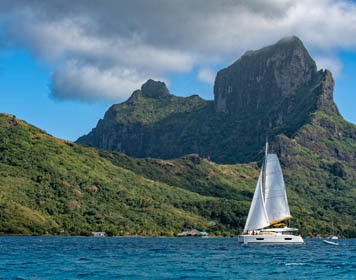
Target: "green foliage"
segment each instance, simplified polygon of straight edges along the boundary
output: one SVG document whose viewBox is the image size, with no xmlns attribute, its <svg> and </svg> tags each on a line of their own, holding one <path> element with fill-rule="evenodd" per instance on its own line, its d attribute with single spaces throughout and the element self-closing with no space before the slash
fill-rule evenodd
<svg viewBox="0 0 356 280">
<path fill-rule="evenodd" d="M 184 173 L 186 169 L 193 169 L 193 171 L 182 176 L 176 174 L 174 180 L 160 168 L 155 161 L 150 159 L 137 161 L 119 153 L 113 154 L 55 138 L 24 122 L 18 120 L 13 124 L 12 116 L 0 114 L 0 232 L 7 234 L 46 234 L 87 235 L 94 231 L 105 231 L 112 235 L 141 235 L 150 236 L 173 235 L 184 230 L 195 228 L 213 233 L 217 231 L 235 235 L 243 225 L 243 220 L 233 217 L 239 217 L 248 210 L 246 203 L 226 198 L 233 196 L 242 200 L 251 195 L 251 190 L 243 180 L 226 181 L 222 187 L 225 191 L 218 197 L 209 189 L 224 181 L 221 175 L 225 172 L 233 172 L 227 176 L 243 173 L 245 168 L 250 177 L 256 176 L 254 166 L 236 166 L 226 169 L 204 160 L 200 163 L 194 162 L 194 158 L 180 159 L 172 163 L 177 169 L 170 171 Z M 235 182 L 240 182 L 243 191 L 234 195 Z M 141 169 L 130 168 L 130 164 L 137 164 L 141 164 Z M 191 186 L 188 176 L 195 176 L 196 180 Z M 211 220 L 217 221 L 213 227 L 207 223 Z M 220 208 L 218 212 L 212 211 L 211 207 Z M 206 177 L 211 176 L 211 183 Z M 171 163 L 162 162 L 167 165 Z"/>
<path fill-rule="evenodd" d="M 181 231 L 194 228 L 218 235 L 236 235 L 242 230 L 258 176 L 258 163 L 227 165 L 217 164 L 193 154 L 174 160 L 132 158 L 120 153 L 96 149 L 57 139 L 22 121 L 14 125 L 10 115 L 0 115 L 0 232 L 4 234 L 19 234 L 90 235 L 92 231 L 105 231 L 110 235 L 174 236 Z M 356 225 L 352 218 L 356 215 L 355 161 L 356 141 L 351 137 L 356 137 L 355 126 L 344 121 L 340 116 L 316 110 L 306 123 L 290 135 L 279 134 L 271 144 L 271 149 L 279 154 L 283 168 L 291 211 L 294 218 L 289 225 L 298 227 L 303 235 L 312 236 L 319 234 L 327 235 L 332 233 L 332 223 L 337 234 L 349 237 L 356 237 Z M 209 221 L 217 222 L 211 225 Z"/>
</svg>

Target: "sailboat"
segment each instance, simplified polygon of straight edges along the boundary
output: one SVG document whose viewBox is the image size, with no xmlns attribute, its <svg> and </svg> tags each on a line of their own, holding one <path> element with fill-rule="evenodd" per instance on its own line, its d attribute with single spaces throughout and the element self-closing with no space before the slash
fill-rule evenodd
<svg viewBox="0 0 356 280">
<path fill-rule="evenodd" d="M 330 239 L 337 240 L 338 238 L 339 237 L 335 235 L 334 222 L 334 220 L 332 220 L 332 231 L 333 231 L 332 235 L 327 238 Z"/>
<path fill-rule="evenodd" d="M 286 227 L 283 222 L 291 218 L 283 176 L 279 160 L 276 154 L 268 154 L 268 143 L 266 140 L 265 160 L 260 172 L 256 187 L 243 233 L 238 238 L 239 242 L 246 244 L 252 243 L 269 244 L 303 244 L 304 240 L 301 236 L 296 234 L 299 229 Z"/>
</svg>

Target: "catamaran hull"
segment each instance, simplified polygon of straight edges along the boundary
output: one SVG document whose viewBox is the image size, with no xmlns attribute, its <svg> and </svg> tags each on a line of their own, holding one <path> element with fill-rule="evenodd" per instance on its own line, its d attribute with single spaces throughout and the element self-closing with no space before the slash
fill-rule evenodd
<svg viewBox="0 0 356 280">
<path fill-rule="evenodd" d="M 240 235 L 238 238 L 239 242 L 245 244 L 296 244 L 304 244 L 304 240 L 301 236 L 289 235 Z"/>
</svg>

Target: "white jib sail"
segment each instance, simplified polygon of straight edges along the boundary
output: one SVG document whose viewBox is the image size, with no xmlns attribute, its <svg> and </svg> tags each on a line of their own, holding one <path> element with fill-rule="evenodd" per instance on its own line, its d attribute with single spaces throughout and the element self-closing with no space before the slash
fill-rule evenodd
<svg viewBox="0 0 356 280">
<path fill-rule="evenodd" d="M 254 230 L 263 228 L 267 226 L 269 226 L 269 222 L 265 206 L 262 189 L 262 174 L 263 176 L 262 170 L 261 170 L 253 198 L 250 208 L 246 223 L 245 225 L 244 232 L 246 232 L 249 230 Z"/>
<path fill-rule="evenodd" d="M 286 191 L 281 168 L 278 158 L 276 154 L 268 154 L 266 162 L 265 191 L 265 205 L 267 212 L 268 217 L 271 224 L 276 223 L 281 220 L 291 217 L 289 208 L 288 203 Z"/>
</svg>

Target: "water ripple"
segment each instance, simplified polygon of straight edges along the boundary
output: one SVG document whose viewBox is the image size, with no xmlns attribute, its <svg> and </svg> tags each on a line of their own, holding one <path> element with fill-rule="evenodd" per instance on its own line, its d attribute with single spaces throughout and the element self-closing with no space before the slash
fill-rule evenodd
<svg viewBox="0 0 356 280">
<path fill-rule="evenodd" d="M 330 246 L 323 244 L 321 240 L 307 240 L 306 245 L 294 246 L 248 246 L 239 244 L 236 238 L 218 238 L 210 239 L 188 238 L 100 238 L 56 237 L 4 237 L 0 238 L 1 249 L 0 260 L 0 279 L 140 279 L 264 279 L 268 278 L 273 279 L 356 279 L 356 240 L 339 240 L 340 246 Z"/>
</svg>

